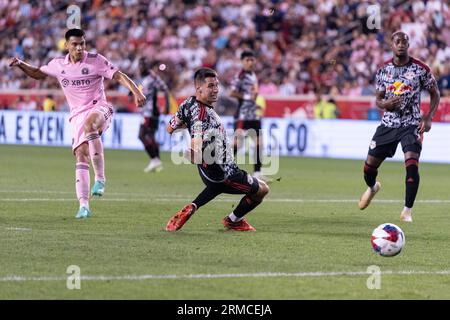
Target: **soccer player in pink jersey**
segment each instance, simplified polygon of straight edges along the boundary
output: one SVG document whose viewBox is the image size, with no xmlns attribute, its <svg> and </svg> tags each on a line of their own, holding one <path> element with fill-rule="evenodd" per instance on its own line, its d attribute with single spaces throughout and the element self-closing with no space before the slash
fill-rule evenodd
<svg viewBox="0 0 450 320">
<path fill-rule="evenodd" d="M 11 67 L 18 67 L 27 75 L 38 80 L 44 79 L 49 75 L 57 78 L 61 86 L 70 107 L 70 116 L 69 121 L 72 127 L 72 149 L 76 159 L 76 192 L 80 205 L 76 218 L 87 218 L 92 214 L 89 208 L 89 192 L 90 186 L 89 163 L 91 161 L 95 175 L 95 182 L 91 191 L 91 196 L 102 196 L 105 188 L 105 177 L 103 147 L 100 135 L 105 132 L 109 126 L 114 112 L 113 107 L 107 102 L 103 82 L 104 78 L 113 79 L 129 89 L 133 94 L 137 105 L 141 106 L 145 103 L 146 98 L 131 79 L 108 61 L 104 56 L 96 53 L 88 53 L 86 49 L 85 32 L 80 29 L 71 29 L 66 32 L 65 37 L 66 42 L 65 47 L 69 53 L 64 57 L 53 58 L 46 66 L 35 67 L 15 57 L 10 62 Z"/>
</svg>

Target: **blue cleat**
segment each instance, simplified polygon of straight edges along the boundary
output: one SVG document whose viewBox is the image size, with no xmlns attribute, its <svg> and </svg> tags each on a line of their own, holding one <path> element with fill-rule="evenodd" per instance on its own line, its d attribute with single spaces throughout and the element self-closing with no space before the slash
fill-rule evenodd
<svg viewBox="0 0 450 320">
<path fill-rule="evenodd" d="M 81 206 L 76 216 L 77 219 L 82 219 L 87 218 L 91 216 L 92 216 L 92 214 L 88 208 L 83 206 Z"/>
<path fill-rule="evenodd" d="M 104 194 L 105 188 L 105 182 L 99 181 L 95 181 L 95 183 L 93 187 L 92 186 L 91 196 L 102 196 Z"/>
</svg>

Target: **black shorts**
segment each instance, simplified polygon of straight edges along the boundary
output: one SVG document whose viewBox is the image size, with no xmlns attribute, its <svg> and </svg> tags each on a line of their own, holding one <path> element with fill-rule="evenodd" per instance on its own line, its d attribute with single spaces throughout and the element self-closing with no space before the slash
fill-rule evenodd
<svg viewBox="0 0 450 320">
<path fill-rule="evenodd" d="M 232 194 L 254 194 L 258 192 L 259 188 L 259 184 L 258 180 L 250 175 L 245 171 L 240 169 L 232 176 L 222 181 L 214 181 L 206 176 L 206 175 L 199 166 L 199 173 L 205 185 L 215 191 L 219 194 L 223 193 Z"/>
<path fill-rule="evenodd" d="M 146 128 L 152 129 L 156 131 L 158 129 L 159 125 L 159 117 L 145 117 L 143 122 L 142 125 Z"/>
<path fill-rule="evenodd" d="M 374 157 L 382 159 L 394 156 L 399 142 L 401 142 L 403 152 L 405 153 L 409 151 L 420 154 L 422 149 L 422 136 L 419 132 L 419 126 L 411 126 L 396 128 L 390 128 L 383 125 L 380 125 L 377 129 L 370 144 L 368 154 Z"/>
<path fill-rule="evenodd" d="M 141 140 L 142 139 L 146 136 L 150 136 L 151 138 L 155 138 L 154 137 L 159 125 L 159 119 L 157 118 L 146 118 L 148 117 L 144 118 L 140 126 L 139 132 L 139 136 Z"/>
<path fill-rule="evenodd" d="M 256 131 L 258 135 L 261 129 L 261 120 L 236 120 L 234 126 L 235 128 L 233 129 L 238 130 L 236 129 L 247 130 L 252 129 Z"/>
</svg>

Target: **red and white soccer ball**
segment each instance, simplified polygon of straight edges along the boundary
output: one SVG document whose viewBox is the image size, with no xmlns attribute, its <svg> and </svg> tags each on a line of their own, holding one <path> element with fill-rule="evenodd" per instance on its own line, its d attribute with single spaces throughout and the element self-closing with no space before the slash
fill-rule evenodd
<svg viewBox="0 0 450 320">
<path fill-rule="evenodd" d="M 398 255 L 401 251 L 405 244 L 405 237 L 404 233 L 401 228 L 394 224 L 390 223 L 385 223 L 375 228 L 372 234 L 371 241 L 372 246 L 376 253 L 382 256 L 386 257 L 390 257 Z"/>
</svg>

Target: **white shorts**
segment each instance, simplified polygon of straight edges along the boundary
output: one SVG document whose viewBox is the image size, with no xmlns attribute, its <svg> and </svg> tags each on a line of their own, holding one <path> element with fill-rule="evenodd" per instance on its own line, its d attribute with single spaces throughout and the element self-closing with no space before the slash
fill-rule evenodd
<svg viewBox="0 0 450 320">
<path fill-rule="evenodd" d="M 109 127 L 111 123 L 114 112 L 113 107 L 108 105 L 98 105 L 79 114 L 72 118 L 71 118 L 70 122 L 72 129 L 72 151 L 75 152 L 75 149 L 87 141 L 85 135 L 84 128 L 85 122 L 90 115 L 94 112 L 100 114 L 102 120 L 100 124 L 99 133 L 100 135 L 106 131 Z"/>
</svg>

